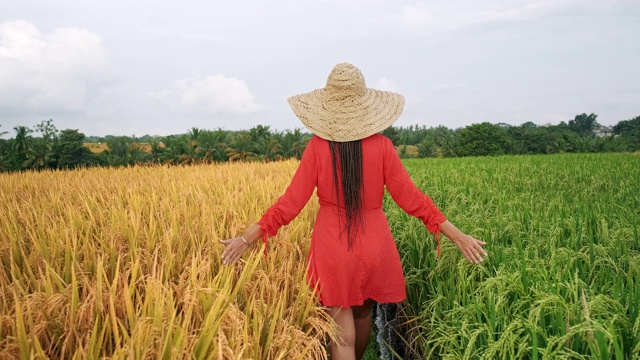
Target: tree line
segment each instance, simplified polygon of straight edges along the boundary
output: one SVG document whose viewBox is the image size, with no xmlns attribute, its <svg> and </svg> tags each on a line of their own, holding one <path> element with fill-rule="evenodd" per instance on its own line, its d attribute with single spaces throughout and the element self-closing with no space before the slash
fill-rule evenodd
<svg viewBox="0 0 640 360">
<path fill-rule="evenodd" d="M 248 130 L 235 131 L 192 128 L 187 133 L 162 137 L 145 136 L 140 138 L 124 136 L 87 137 L 76 129 L 57 130 L 52 120 L 46 120 L 32 128 L 21 126 L 14 127 L 15 137 L 8 139 L 0 139 L 0 171 L 10 171 L 56 169 L 97 166 L 129 166 L 151 164 L 189 165 L 199 163 L 208 163 L 234 161 L 277 161 L 290 158 L 300 158 L 312 135 L 299 129 L 280 132 L 271 130 L 269 126 L 259 125 Z M 612 136 L 597 137 L 595 131 L 599 126 L 596 114 L 579 114 L 573 119 L 556 125 L 540 126 L 530 122 L 517 126 L 484 122 L 453 130 L 443 126 L 428 128 L 424 126 L 389 127 L 381 133 L 390 138 L 402 157 L 437 157 L 481 156 L 511 154 L 546 154 L 572 152 L 629 152 L 640 151 L 640 116 L 620 122 L 614 126 Z M 105 150 L 96 154 L 84 145 L 87 140 L 106 144 Z M 0 128 L 0 136 L 8 134 Z M 411 148 L 418 150 L 410 153 Z"/>
<path fill-rule="evenodd" d="M 289 158 L 300 159 L 311 135 L 298 129 L 281 132 L 273 131 L 267 126 L 259 125 L 249 130 L 238 131 L 193 129 L 184 134 L 155 137 L 146 135 L 140 138 L 125 136 L 87 137 L 76 129 L 66 129 L 58 132 L 51 119 L 42 122 L 34 127 L 18 126 L 14 127 L 15 137 L 7 140 L 0 138 L 0 171 L 9 171 L 55 169 L 98 166 L 129 166 L 151 164 L 185 165 L 232 161 L 277 161 Z M 95 154 L 84 143 L 88 141 L 105 144 L 105 150 Z M 0 131 L 0 136 L 6 135 L 8 131 Z"/>
<path fill-rule="evenodd" d="M 600 126 L 597 121 L 597 115 L 584 113 L 575 116 L 572 120 L 555 125 L 540 126 L 530 121 L 518 126 L 503 124 L 479 123 L 453 130 L 443 126 L 432 128 L 413 126 L 405 128 L 389 128 L 382 132 L 398 147 L 401 156 L 410 156 L 407 150 L 411 145 L 417 148 L 417 157 L 454 157 L 500 155 L 572 153 L 603 152 L 631 152 L 640 151 L 640 116 L 618 122 L 613 128 L 612 134 L 605 136 L 597 136 L 596 131 Z"/>
</svg>

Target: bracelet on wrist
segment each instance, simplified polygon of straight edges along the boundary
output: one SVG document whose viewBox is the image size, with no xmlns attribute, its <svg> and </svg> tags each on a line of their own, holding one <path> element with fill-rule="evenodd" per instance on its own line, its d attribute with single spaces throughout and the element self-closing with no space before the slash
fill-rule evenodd
<svg viewBox="0 0 640 360">
<path fill-rule="evenodd" d="M 251 245 L 244 237 L 242 234 L 240 238 L 242 239 L 245 244 L 250 245 Z"/>
</svg>

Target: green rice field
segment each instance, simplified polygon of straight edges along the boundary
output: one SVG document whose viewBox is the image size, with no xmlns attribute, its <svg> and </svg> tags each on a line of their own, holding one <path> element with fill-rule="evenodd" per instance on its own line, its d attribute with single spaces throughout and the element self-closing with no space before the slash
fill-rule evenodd
<svg viewBox="0 0 640 360">
<path fill-rule="evenodd" d="M 640 156 L 629 154 L 567 154 L 551 156 L 513 156 L 474 158 L 407 160 L 405 166 L 421 189 L 433 198 L 448 218 L 464 232 L 487 242 L 488 259 L 479 266 L 468 263 L 452 242 L 444 239 L 442 257 L 437 261 L 433 238 L 419 221 L 407 215 L 388 198 L 385 204 L 390 224 L 402 255 L 408 289 L 407 313 L 419 319 L 408 324 L 413 337 L 411 345 L 421 358 L 439 359 L 640 359 Z"/>
</svg>

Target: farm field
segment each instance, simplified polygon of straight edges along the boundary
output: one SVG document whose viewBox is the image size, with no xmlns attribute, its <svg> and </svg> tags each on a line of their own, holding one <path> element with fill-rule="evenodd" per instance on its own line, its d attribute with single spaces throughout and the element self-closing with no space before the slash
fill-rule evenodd
<svg viewBox="0 0 640 360">
<path fill-rule="evenodd" d="M 83 145 L 88 148 L 91 152 L 95 154 L 99 154 L 107 150 L 108 150 L 108 145 L 105 143 L 88 142 L 84 142 Z"/>
<path fill-rule="evenodd" d="M 407 160 L 405 165 L 418 185 L 432 197 L 452 222 L 465 232 L 488 242 L 489 258 L 480 266 L 469 264 L 450 241 L 444 241 L 441 259 L 436 261 L 435 245 L 419 220 L 410 218 L 387 199 L 387 214 L 402 255 L 408 289 L 408 313 L 419 318 L 414 345 L 420 349 L 422 358 L 519 359 L 640 359 L 640 156 L 627 154 L 583 154 L 576 155 L 464 158 L 441 160 Z"/>
<path fill-rule="evenodd" d="M 217 240 L 237 235 L 282 194 L 297 165 L 296 160 L 276 163 L 219 164 L 178 167 L 97 168 L 78 171 L 0 174 L 0 358 L 33 357 L 66 358 L 199 358 L 292 359 L 327 358 L 322 339 L 336 332 L 304 282 L 305 258 L 317 204 L 313 197 L 300 216 L 270 239 L 266 258 L 261 247 L 247 253 L 241 266 L 224 267 L 219 260 L 222 249 Z M 440 207 L 448 218 L 462 230 L 488 243 L 489 260 L 478 266 L 467 263 L 450 241 L 443 239 L 441 259 L 436 259 L 435 244 L 420 222 L 404 213 L 387 197 L 384 204 L 403 259 L 408 289 L 404 310 L 410 317 L 408 337 L 416 358 L 520 359 L 640 358 L 640 156 L 627 154 L 574 154 L 570 155 L 405 160 L 405 165 L 415 181 Z"/>
<path fill-rule="evenodd" d="M 272 238 L 267 259 L 259 247 L 248 253 L 242 266 L 222 266 L 220 258 L 223 247 L 218 241 L 237 235 L 260 215 L 283 191 L 297 165 L 295 161 L 267 164 L 229 164 L 182 167 L 95 168 L 86 170 L 12 174 L 0 174 L 0 351 L 0 358 L 191 358 L 240 358 L 251 359 L 324 358 L 323 337 L 336 332 L 304 281 L 307 244 L 317 204 L 310 204 L 295 223 L 283 229 L 277 237 Z"/>
</svg>

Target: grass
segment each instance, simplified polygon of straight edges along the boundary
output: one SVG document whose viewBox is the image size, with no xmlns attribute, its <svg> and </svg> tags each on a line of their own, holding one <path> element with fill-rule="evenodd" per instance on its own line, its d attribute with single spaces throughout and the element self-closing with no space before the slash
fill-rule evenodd
<svg viewBox="0 0 640 360">
<path fill-rule="evenodd" d="M 218 240 L 235 236 L 259 216 L 285 189 L 298 162 L 290 161 L 266 164 L 221 164 L 186 167 L 150 167 L 0 174 L 0 358 L 211 358 L 290 359 L 327 358 L 325 341 L 337 332 L 304 281 L 306 252 L 318 204 L 313 199 L 300 216 L 271 239 L 267 258 L 259 247 L 246 254 L 240 266 L 222 267 Z M 591 358 L 640 359 L 640 157 L 629 154 L 568 155 L 449 159 L 413 159 L 404 161 L 416 184 L 432 197 L 452 222 L 469 234 L 488 242 L 489 259 L 479 267 L 468 263 L 451 242 L 444 240 L 442 258 L 436 259 L 434 243 L 421 222 L 408 216 L 387 198 L 384 205 L 404 263 L 408 299 L 404 307 L 414 325 L 407 335 L 417 358 L 476 359 L 587 359 Z M 371 340 L 365 359 L 376 359 L 376 343 Z"/>
<path fill-rule="evenodd" d="M 411 160 L 404 162 L 414 180 L 434 199 L 451 221 L 466 232 L 488 242 L 489 260 L 479 266 L 469 264 L 450 241 L 445 241 L 441 260 L 435 258 L 435 246 L 419 221 L 410 218 L 388 200 L 385 205 L 402 257 L 408 284 L 409 314 L 420 318 L 420 326 L 413 335 L 414 345 L 419 349 L 421 358 L 452 358 L 475 359 L 512 358 L 532 359 L 555 358 L 595 358 L 634 359 L 640 357 L 640 286 L 640 238 L 638 234 L 640 213 L 640 158 L 629 154 L 584 154 L 549 156 L 517 156 L 489 158 Z"/>
<path fill-rule="evenodd" d="M 121 169 L 98 168 L 79 171 L 0 174 L 0 348 L 0 358 L 212 358 L 280 359 L 285 358 L 326 358 L 324 339 L 335 335 L 335 328 L 305 282 L 305 258 L 317 204 L 308 206 L 298 219 L 272 238 L 268 258 L 259 247 L 248 252 L 239 266 L 222 266 L 220 257 L 223 247 L 218 240 L 236 236 L 276 199 L 286 186 L 298 163 L 290 161 L 276 164 L 231 164 L 188 167 L 145 167 Z"/>
</svg>

